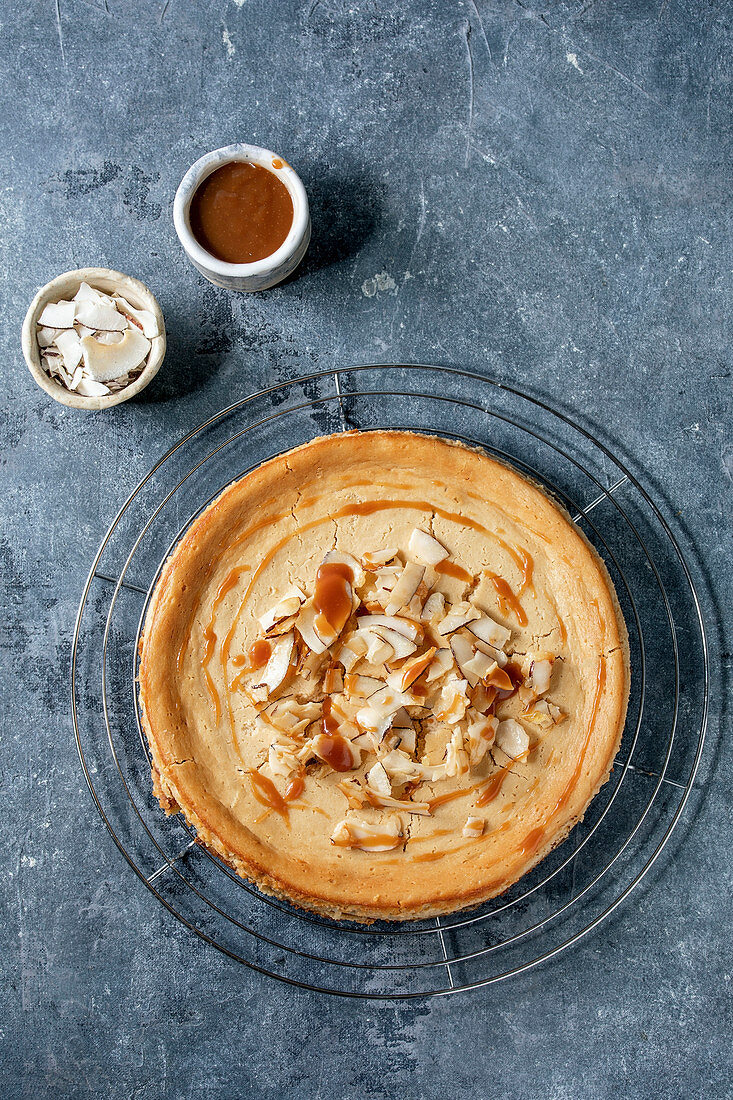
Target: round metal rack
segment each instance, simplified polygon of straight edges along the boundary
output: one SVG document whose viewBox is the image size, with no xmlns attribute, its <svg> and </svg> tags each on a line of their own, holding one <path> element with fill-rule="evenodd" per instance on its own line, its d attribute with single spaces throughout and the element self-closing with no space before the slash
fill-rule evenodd
<svg viewBox="0 0 733 1100">
<path fill-rule="evenodd" d="M 660 509 L 618 458 L 570 418 L 528 393 L 464 370 L 432 366 L 356 366 L 310 374 L 241 399 L 190 432 L 153 466 L 127 499 L 102 540 L 84 588 L 74 634 L 71 671 L 73 720 L 81 763 L 93 799 L 119 850 L 163 906 L 202 939 L 250 968 L 296 986 L 353 997 L 378 999 L 435 996 L 495 983 L 549 961 L 595 928 L 627 898 L 656 861 L 679 819 L 693 786 L 703 746 L 708 704 L 708 649 L 700 603 L 688 565 Z M 152 794 L 149 757 L 137 705 L 136 662 L 144 614 L 163 561 L 191 522 L 225 486 L 274 455 L 324 433 L 379 427 L 407 429 L 458 438 L 507 460 L 540 483 L 565 506 L 604 559 L 613 578 L 629 631 L 633 684 L 626 729 L 613 774 L 566 841 L 504 895 L 474 911 L 428 921 L 363 925 L 330 921 L 261 894 L 201 845 L 180 815 L 166 819 Z"/>
</svg>

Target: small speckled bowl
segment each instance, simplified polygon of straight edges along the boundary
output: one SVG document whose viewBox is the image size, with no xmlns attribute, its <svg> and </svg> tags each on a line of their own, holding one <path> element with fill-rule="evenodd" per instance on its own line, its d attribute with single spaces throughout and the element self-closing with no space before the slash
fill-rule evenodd
<svg viewBox="0 0 733 1100">
<path fill-rule="evenodd" d="M 57 401 L 71 407 L 93 411 L 99 411 L 127 401 L 145 388 L 157 373 L 165 356 L 166 336 L 163 314 L 156 299 L 149 289 L 140 281 L 110 269 L 95 267 L 70 271 L 56 277 L 38 291 L 27 312 L 22 331 L 22 350 L 29 369 L 38 385 Z M 107 294 L 119 293 L 135 308 L 149 310 L 155 317 L 160 335 L 153 338 L 146 363 L 140 375 L 132 382 L 117 392 L 98 397 L 85 397 L 67 389 L 48 375 L 42 368 L 39 348 L 36 335 L 38 318 L 47 304 L 73 298 L 83 281 Z"/>
<path fill-rule="evenodd" d="M 176 192 L 173 215 L 175 228 L 180 241 L 191 263 L 211 282 L 223 288 L 240 291 L 257 291 L 267 289 L 283 281 L 294 271 L 305 255 L 310 240 L 311 224 L 307 194 L 299 177 L 285 161 L 269 150 L 248 144 L 233 144 L 206 154 L 194 163 L 184 177 Z M 190 228 L 190 208 L 193 197 L 200 184 L 219 167 L 230 162 L 250 162 L 271 171 L 286 186 L 293 203 L 293 221 L 289 232 L 283 243 L 272 255 L 250 263 L 235 264 L 219 260 L 204 249 L 195 238 Z"/>
</svg>

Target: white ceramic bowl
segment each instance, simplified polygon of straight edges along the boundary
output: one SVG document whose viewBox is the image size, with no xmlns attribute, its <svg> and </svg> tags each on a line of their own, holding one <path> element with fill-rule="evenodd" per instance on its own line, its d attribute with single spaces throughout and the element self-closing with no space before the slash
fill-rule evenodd
<svg viewBox="0 0 733 1100">
<path fill-rule="evenodd" d="M 38 385 L 57 401 L 67 406 L 94 411 L 105 409 L 126 401 L 143 390 L 157 373 L 162 363 L 166 348 L 165 324 L 160 306 L 151 291 L 140 281 L 110 269 L 95 267 L 70 271 L 56 277 L 38 291 L 27 312 L 22 331 L 22 350 L 29 369 Z M 148 310 L 154 314 L 160 335 L 152 339 L 147 361 L 140 375 L 127 386 L 117 392 L 98 397 L 85 397 L 69 390 L 49 376 L 42 368 L 37 336 L 38 318 L 48 303 L 73 298 L 83 281 L 108 294 L 117 293 L 126 298 L 135 308 Z"/>
<path fill-rule="evenodd" d="M 311 226 L 308 199 L 304 186 L 295 171 L 278 155 L 266 149 L 251 145 L 238 143 L 221 148 L 204 155 L 192 165 L 181 182 L 175 196 L 173 216 L 177 235 L 191 263 L 211 282 L 226 289 L 242 291 L 259 291 L 274 286 L 288 277 L 303 259 L 310 240 Z M 283 243 L 272 255 L 250 263 L 235 264 L 219 260 L 204 249 L 195 238 L 190 228 L 190 207 L 194 194 L 201 183 L 219 167 L 230 162 L 251 162 L 273 172 L 287 188 L 293 203 L 293 221 L 289 232 Z"/>
</svg>

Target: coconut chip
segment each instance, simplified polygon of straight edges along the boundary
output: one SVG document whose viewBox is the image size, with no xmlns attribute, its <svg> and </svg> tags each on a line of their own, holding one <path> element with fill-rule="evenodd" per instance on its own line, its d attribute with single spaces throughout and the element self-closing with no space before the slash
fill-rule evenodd
<svg viewBox="0 0 733 1100">
<path fill-rule="evenodd" d="M 151 341 L 160 335 L 154 314 L 147 310 L 138 310 L 122 297 L 112 297 L 83 282 L 73 299 L 47 303 L 38 318 L 36 336 L 42 369 L 62 386 L 85 397 L 99 397 L 118 392 L 136 380 L 144 368 L 152 347 Z"/>
</svg>

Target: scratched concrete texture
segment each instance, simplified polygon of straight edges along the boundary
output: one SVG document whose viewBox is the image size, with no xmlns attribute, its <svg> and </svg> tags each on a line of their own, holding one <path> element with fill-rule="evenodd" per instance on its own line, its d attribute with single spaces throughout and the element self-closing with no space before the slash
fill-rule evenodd
<svg viewBox="0 0 733 1100">
<path fill-rule="evenodd" d="M 731 3 L 672 0 L 403 0 L 279 0 L 6 0 L 1 13 L 0 213 L 5 241 L 0 268 L 2 372 L 2 814 L 0 818 L 0 933 L 2 1094 L 15 1097 L 325 1098 L 581 1098 L 731 1096 L 731 750 L 723 713 L 730 659 L 731 332 Z M 239 395 L 313 369 L 363 361 L 455 363 L 522 386 L 572 414 L 621 455 L 659 498 L 691 561 L 711 633 L 711 730 L 701 782 L 673 841 L 638 891 L 580 945 L 520 978 L 473 993 L 414 1003 L 367 1004 L 299 991 L 249 971 L 202 942 L 165 911 L 125 864 L 92 806 L 74 746 L 67 684 L 75 611 L 98 540 L 128 492 L 172 441 Z M 100 263 L 141 277 L 158 295 L 167 320 L 170 350 L 159 376 L 142 397 L 99 416 L 62 408 L 34 386 L 20 353 L 20 326 L 35 289 L 62 270 Z M 266 145 L 290 159 L 305 181 L 312 203 L 313 243 L 298 278 L 259 296 L 237 296 L 210 286 L 186 263 L 170 217 L 175 188 L 190 163 L 205 151 L 238 139 Z"/>
</svg>

